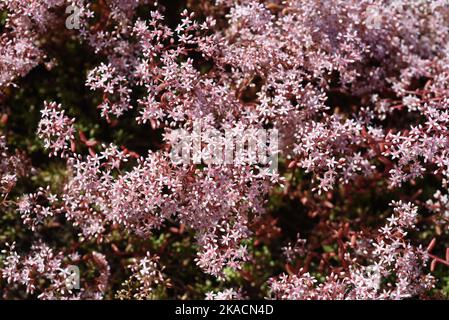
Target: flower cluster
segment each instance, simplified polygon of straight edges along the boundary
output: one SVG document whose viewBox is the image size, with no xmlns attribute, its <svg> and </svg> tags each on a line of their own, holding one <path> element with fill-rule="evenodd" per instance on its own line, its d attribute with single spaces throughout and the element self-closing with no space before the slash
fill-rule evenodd
<svg viewBox="0 0 449 320">
<path fill-rule="evenodd" d="M 152 256 L 148 251 L 145 257 L 138 259 L 134 259 L 133 263 L 129 267 L 132 273 L 131 277 L 122 284 L 123 288 L 117 294 L 118 298 L 123 299 L 136 299 L 140 300 L 145 299 L 151 299 L 155 296 L 154 291 L 158 288 L 163 290 L 170 285 L 169 280 L 167 280 L 162 272 L 163 268 L 158 264 L 159 256 Z"/>
<path fill-rule="evenodd" d="M 29 255 L 21 256 L 17 253 L 14 243 L 8 246 L 8 249 L 2 251 L 6 256 L 5 262 L 1 270 L 3 276 L 11 285 L 24 287 L 27 293 L 32 294 L 38 292 L 38 298 L 43 299 L 97 299 L 101 298 L 107 284 L 109 275 L 109 268 L 104 256 L 96 252 L 92 253 L 90 258 L 96 264 L 99 275 L 90 283 L 81 288 L 75 288 L 79 285 L 80 275 L 72 272 L 71 266 L 66 260 L 67 255 L 62 252 L 55 252 L 47 245 L 41 242 L 37 242 L 31 247 Z M 77 263 L 81 257 L 76 253 L 72 253 L 68 256 L 72 263 Z M 8 291 L 4 291 L 5 297 Z"/>
<path fill-rule="evenodd" d="M 226 289 L 225 291 L 219 292 L 213 293 L 215 292 L 210 292 L 206 294 L 206 300 L 242 300 L 245 298 L 239 290 L 230 289 Z"/>
<path fill-rule="evenodd" d="M 44 107 L 41 111 L 41 120 L 39 123 L 37 133 L 38 137 L 43 140 L 45 148 L 50 150 L 50 155 L 59 155 L 64 156 L 71 147 L 71 141 L 73 144 L 75 130 L 73 124 L 75 119 L 71 119 L 65 115 L 65 112 L 62 107 L 54 102 L 48 103 L 46 101 Z"/>
<path fill-rule="evenodd" d="M 226 289 L 230 273 L 259 288 L 259 296 L 280 299 L 398 299 L 427 296 L 438 282 L 427 269 L 428 259 L 449 266 L 449 252 L 445 261 L 432 255 L 425 248 L 430 235 L 447 242 L 448 229 L 449 143 L 449 1 L 379 0 L 244 0 L 188 1 L 197 12 L 185 10 L 173 21 L 165 2 L 146 0 L 7 0 L 0 3 L 0 102 L 8 104 L 12 96 L 21 96 L 11 85 L 26 87 L 30 70 L 56 56 L 55 51 L 81 47 L 90 53 L 80 60 L 83 95 L 76 118 L 69 117 L 64 108 L 67 95 L 57 94 L 43 103 L 36 133 L 49 155 L 49 168 L 39 164 L 42 155 L 29 148 L 41 171 L 26 170 L 20 152 L 13 156 L 0 137 L 0 197 L 15 192 L 12 212 L 37 238 L 28 255 L 21 257 L 12 244 L 2 258 L 2 277 L 8 281 L 8 293 L 18 286 L 41 298 L 100 298 L 110 293 L 113 283 L 123 283 L 123 288 L 113 297 L 142 299 L 159 297 L 184 280 L 173 282 L 162 262 L 171 263 L 172 254 L 180 253 L 179 237 L 194 251 L 194 259 L 183 258 L 184 266 L 193 264 L 221 286 L 201 291 L 211 299 L 241 299 L 247 295 L 243 290 Z M 237 139 L 244 145 L 256 141 L 261 130 L 271 130 L 280 136 L 269 148 L 279 159 L 279 172 L 273 172 L 251 161 L 210 161 L 216 150 L 224 160 L 223 149 Z M 173 138 L 176 133 L 195 142 L 195 125 L 199 122 L 207 132 L 231 132 L 231 136 L 203 136 L 195 146 L 201 155 L 193 161 L 174 163 L 172 156 L 177 146 Z M 100 272 L 77 291 L 67 289 L 69 259 L 74 263 L 85 263 Z M 48 219 L 60 221 L 54 225 L 70 237 L 72 245 L 54 251 L 40 240 Z M 268 257 L 281 260 L 282 252 L 287 261 L 267 263 L 272 268 L 284 267 L 287 273 L 265 275 L 259 263 Z M 74 6 L 80 28 L 67 30 L 65 7 Z M 126 281 L 122 280 L 124 272 L 110 269 L 125 266 L 124 257 L 133 258 Z M 72 249 L 79 247 L 91 252 L 80 258 Z M 47 176 L 56 166 L 59 184 Z M 18 177 L 34 176 L 15 189 Z M 278 231 L 261 240 L 268 227 Z M 389 202 L 394 213 L 385 221 Z M 92 116 L 98 107 L 98 119 Z"/>
<path fill-rule="evenodd" d="M 302 272 L 289 276 L 284 274 L 277 279 L 271 279 L 271 292 L 272 298 L 281 299 L 298 299 L 302 300 L 317 299 L 400 299 L 419 296 L 432 288 L 434 284 L 434 280 L 432 276 L 423 272 L 429 257 L 423 248 L 414 246 L 406 239 L 407 229 L 414 229 L 416 221 L 418 208 L 410 203 L 392 203 L 394 214 L 387 219 L 388 223 L 368 239 L 363 234 L 353 235 L 353 239 L 360 238 L 360 241 L 354 240 L 347 247 L 354 250 L 353 254 L 346 252 L 344 259 L 348 261 L 346 270 L 339 273 L 334 273 L 330 275 L 321 283 L 308 272 Z"/>
<path fill-rule="evenodd" d="M 37 226 L 43 223 L 45 219 L 51 217 L 55 215 L 55 211 L 52 207 L 51 204 L 57 201 L 57 196 L 50 193 L 49 188 L 45 189 L 41 188 L 35 193 L 27 194 L 20 199 L 17 204 L 17 211 L 21 214 L 21 218 L 24 225 L 28 226 L 33 231 L 35 231 Z"/>
<path fill-rule="evenodd" d="M 16 184 L 18 179 L 27 175 L 30 169 L 27 161 L 23 154 L 19 153 L 14 154 L 10 154 L 10 153 L 6 144 L 6 139 L 4 136 L 0 136 L 0 196 L 4 196 L 8 194 L 13 188 Z"/>
</svg>

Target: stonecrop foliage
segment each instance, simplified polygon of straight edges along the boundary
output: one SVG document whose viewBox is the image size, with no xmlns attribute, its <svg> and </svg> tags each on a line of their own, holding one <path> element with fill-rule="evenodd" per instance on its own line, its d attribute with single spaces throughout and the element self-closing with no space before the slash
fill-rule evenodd
<svg viewBox="0 0 449 320">
<path fill-rule="evenodd" d="M 361 299 L 448 298 L 449 292 L 449 0 L 214 0 L 162 1 L 142 0 L 0 0 L 0 293 L 4 299 L 30 298 L 51 299 L 205 299 Z M 279 129 L 278 171 L 242 162 L 174 164 L 170 158 L 172 130 L 190 132 L 198 121 L 204 129 L 243 131 L 249 129 Z M 79 269 L 79 288 L 70 285 L 72 267 Z"/>
</svg>

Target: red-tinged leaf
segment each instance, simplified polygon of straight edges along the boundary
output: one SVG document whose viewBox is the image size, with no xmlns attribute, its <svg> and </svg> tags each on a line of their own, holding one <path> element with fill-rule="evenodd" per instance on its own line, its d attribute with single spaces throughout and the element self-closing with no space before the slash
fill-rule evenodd
<svg viewBox="0 0 449 320">
<path fill-rule="evenodd" d="M 350 243 L 353 248 L 356 244 L 356 240 L 357 240 L 355 235 L 353 235 L 352 234 Z"/>
<path fill-rule="evenodd" d="M 169 228 L 170 232 L 171 232 L 175 234 L 179 234 L 179 229 L 175 227 L 171 227 Z"/>
<path fill-rule="evenodd" d="M 291 275 L 295 274 L 295 272 L 293 270 L 291 265 L 287 263 L 286 265 L 285 263 L 285 268 L 288 274 Z"/>
<path fill-rule="evenodd" d="M 327 208 L 331 209 L 335 207 L 334 206 L 330 201 L 323 201 L 323 205 Z"/>
<path fill-rule="evenodd" d="M 291 161 L 288 166 L 289 170 L 290 169 L 296 166 L 297 165 L 296 161 Z"/>
<path fill-rule="evenodd" d="M 116 253 L 120 253 L 120 251 L 116 245 L 115 244 L 111 244 L 111 246 L 112 250 Z"/>
<path fill-rule="evenodd" d="M 430 252 L 432 251 L 435 246 L 436 242 L 436 238 L 433 238 L 429 244 L 427 248 L 427 251 Z"/>
<path fill-rule="evenodd" d="M 87 141 L 86 140 L 85 145 L 88 147 L 93 147 L 97 145 L 99 143 L 96 140 L 92 139 L 91 139 Z"/>
<path fill-rule="evenodd" d="M 435 259 L 433 259 L 430 266 L 430 271 L 433 272 L 435 271 L 437 263 L 437 260 Z"/>
<path fill-rule="evenodd" d="M 78 131 L 80 139 L 83 143 L 86 143 L 87 139 L 84 133 L 80 130 Z"/>
<path fill-rule="evenodd" d="M 6 125 L 8 121 L 8 116 L 7 114 L 3 114 L 0 119 L 0 123 L 3 125 Z"/>
</svg>

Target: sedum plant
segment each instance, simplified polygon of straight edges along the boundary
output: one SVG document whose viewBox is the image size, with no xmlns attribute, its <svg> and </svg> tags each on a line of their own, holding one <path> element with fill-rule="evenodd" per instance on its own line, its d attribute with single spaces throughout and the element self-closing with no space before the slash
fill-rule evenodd
<svg viewBox="0 0 449 320">
<path fill-rule="evenodd" d="M 449 167 L 449 2 L 445 0 L 284 0 L 217 0 L 213 1 L 85 0 L 3 0 L 0 4 L 0 157 L 0 222 L 2 251 L 0 292 L 4 298 L 83 299 L 143 299 L 176 298 L 240 299 L 253 298 L 292 299 L 370 299 L 447 298 L 449 256 L 448 191 Z M 253 142 L 269 151 L 271 160 L 250 151 Z M 266 146 L 267 132 L 276 132 L 277 140 Z M 175 150 L 182 150 L 182 163 L 172 161 Z M 194 143 L 179 146 L 176 136 Z M 232 158 L 218 159 L 231 149 Z"/>
</svg>

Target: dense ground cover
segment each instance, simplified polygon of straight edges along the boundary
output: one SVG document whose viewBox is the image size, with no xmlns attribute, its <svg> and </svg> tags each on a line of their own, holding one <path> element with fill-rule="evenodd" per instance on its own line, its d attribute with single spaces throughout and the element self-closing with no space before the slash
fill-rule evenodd
<svg viewBox="0 0 449 320">
<path fill-rule="evenodd" d="M 284 0 L 190 0 L 186 1 L 116 0 L 1 0 L 0 5 L 0 227 L 0 290 L 2 298 L 83 299 L 220 299 L 263 298 L 288 299 L 446 299 L 449 293 L 449 205 L 448 194 L 449 162 L 449 2 L 445 0 Z M 217 138 L 204 132 L 229 132 L 235 142 L 260 138 L 258 132 L 278 132 L 278 141 L 267 148 L 277 159 L 276 171 L 252 160 L 250 152 L 224 163 L 212 159 L 217 146 L 234 146 L 226 136 Z M 198 122 L 202 133 L 201 160 L 191 159 L 186 163 L 173 163 L 174 135 L 180 132 L 192 139 Z"/>
</svg>

